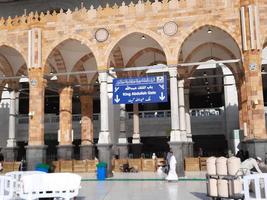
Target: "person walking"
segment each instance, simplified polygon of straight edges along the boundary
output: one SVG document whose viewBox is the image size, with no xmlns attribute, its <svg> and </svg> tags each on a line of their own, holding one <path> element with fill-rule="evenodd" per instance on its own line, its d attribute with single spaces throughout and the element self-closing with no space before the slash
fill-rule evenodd
<svg viewBox="0 0 267 200">
<path fill-rule="evenodd" d="M 171 156 L 170 155 L 169 168 L 168 174 L 166 178 L 167 181 L 177 181 L 178 179 L 178 177 L 176 173 L 176 164 L 177 162 L 175 156 L 174 157 L 173 152 L 170 152 Z"/>
</svg>

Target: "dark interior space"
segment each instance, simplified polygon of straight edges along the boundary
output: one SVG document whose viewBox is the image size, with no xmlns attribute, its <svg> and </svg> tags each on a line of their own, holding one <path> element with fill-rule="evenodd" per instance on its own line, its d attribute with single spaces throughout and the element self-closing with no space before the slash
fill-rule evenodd
<svg viewBox="0 0 267 200">
<path fill-rule="evenodd" d="M 202 148 L 203 152 L 203 156 L 207 157 L 210 156 L 226 156 L 227 154 L 227 143 L 226 139 L 224 135 L 196 135 L 191 138 L 193 138 L 194 146 L 194 156 L 198 156 L 199 152 L 199 148 Z"/>
</svg>

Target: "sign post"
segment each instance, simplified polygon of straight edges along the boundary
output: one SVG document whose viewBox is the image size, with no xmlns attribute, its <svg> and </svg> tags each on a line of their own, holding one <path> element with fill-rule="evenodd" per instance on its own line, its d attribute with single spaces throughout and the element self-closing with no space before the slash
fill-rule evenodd
<svg viewBox="0 0 267 200">
<path fill-rule="evenodd" d="M 148 103 L 167 102 L 168 100 L 167 87 L 167 80 L 166 76 L 149 76 L 145 77 L 126 78 L 120 79 L 113 79 L 113 104 L 129 104 Z"/>
</svg>

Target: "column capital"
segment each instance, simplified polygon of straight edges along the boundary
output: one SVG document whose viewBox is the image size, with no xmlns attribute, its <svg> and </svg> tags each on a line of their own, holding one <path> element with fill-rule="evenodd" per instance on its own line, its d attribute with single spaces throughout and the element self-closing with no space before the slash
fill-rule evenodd
<svg viewBox="0 0 267 200">
<path fill-rule="evenodd" d="M 84 86 L 80 87 L 80 95 L 83 96 L 92 96 L 96 91 L 94 87 L 92 86 Z"/>
<path fill-rule="evenodd" d="M 184 86 L 184 81 L 185 83 L 184 79 L 179 79 L 178 82 L 178 86 L 179 88 L 183 88 Z"/>
<path fill-rule="evenodd" d="M 108 72 L 108 75 L 115 77 L 113 78 L 117 77 L 116 72 L 115 73 L 114 68 L 110 68 Z"/>
<path fill-rule="evenodd" d="M 172 77 L 177 77 L 178 73 L 177 72 L 177 68 L 175 67 L 170 67 L 172 68 L 168 68 L 168 70 L 171 78 Z"/>
<path fill-rule="evenodd" d="M 248 6 L 248 5 L 256 3 L 255 2 L 255 0 L 240 0 L 240 6 Z"/>
<path fill-rule="evenodd" d="M 11 90 L 10 92 L 9 90 L 10 96 L 11 101 L 12 100 L 16 99 L 16 91 L 15 90 Z"/>
<path fill-rule="evenodd" d="M 66 93 L 64 94 L 70 93 L 72 96 L 73 91 L 73 87 L 71 86 L 66 86 L 64 87 L 59 89 L 59 94 Z"/>
<path fill-rule="evenodd" d="M 47 80 L 43 78 L 44 73 L 43 72 L 43 68 L 30 68 L 28 72 L 29 79 L 29 83 L 30 87 L 46 87 L 47 83 Z"/>
<path fill-rule="evenodd" d="M 101 71 L 103 72 L 99 72 L 99 74 L 98 79 L 100 83 L 105 82 L 107 82 L 108 75 L 107 71 Z"/>
</svg>

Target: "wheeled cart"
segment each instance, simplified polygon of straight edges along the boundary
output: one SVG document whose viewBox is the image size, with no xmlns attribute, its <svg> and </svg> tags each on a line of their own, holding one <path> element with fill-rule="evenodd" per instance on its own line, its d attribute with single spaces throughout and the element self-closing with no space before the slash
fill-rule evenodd
<svg viewBox="0 0 267 200">
<path fill-rule="evenodd" d="M 242 193 L 243 189 L 242 188 L 242 178 L 241 176 L 223 175 L 210 175 L 206 174 L 207 180 L 207 196 L 214 200 L 229 199 L 239 199 L 243 200 L 244 199 L 244 195 Z"/>
</svg>

